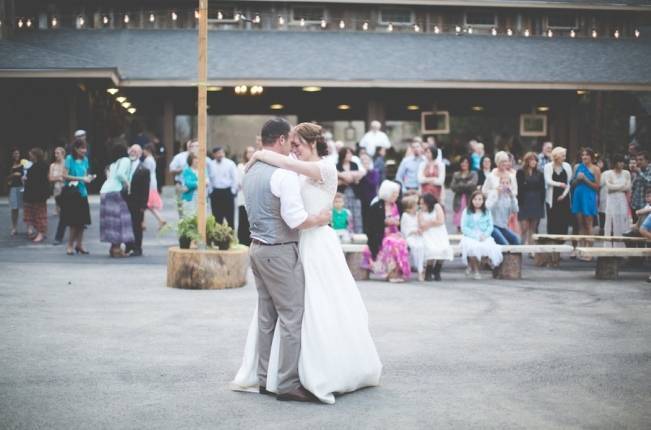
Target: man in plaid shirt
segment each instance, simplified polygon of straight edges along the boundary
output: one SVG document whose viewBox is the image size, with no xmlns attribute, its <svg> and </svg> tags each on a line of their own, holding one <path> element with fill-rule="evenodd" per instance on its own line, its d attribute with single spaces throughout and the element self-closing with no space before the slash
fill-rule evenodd
<svg viewBox="0 0 651 430">
<path fill-rule="evenodd" d="M 646 152 L 640 152 L 637 156 L 637 165 L 635 169 L 635 178 L 632 183 L 632 188 L 631 205 L 634 213 L 646 205 L 645 196 L 645 191 L 647 187 L 651 187 L 651 165 L 649 164 L 648 155 Z"/>
</svg>

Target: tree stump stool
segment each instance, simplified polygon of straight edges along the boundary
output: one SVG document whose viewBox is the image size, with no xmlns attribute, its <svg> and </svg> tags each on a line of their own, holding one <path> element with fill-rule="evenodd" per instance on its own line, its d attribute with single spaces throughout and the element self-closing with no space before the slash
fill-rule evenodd
<svg viewBox="0 0 651 430">
<path fill-rule="evenodd" d="M 369 276 L 368 270 L 361 267 L 363 256 L 362 252 L 345 252 L 346 261 L 348 265 L 349 269 L 355 280 L 368 280 Z"/>
<path fill-rule="evenodd" d="M 510 280 L 514 280 L 521 279 L 522 267 L 522 253 L 511 253 L 507 252 L 503 254 L 503 261 L 501 265 L 493 272 L 494 277 L 498 279 Z"/>
<path fill-rule="evenodd" d="M 177 247 L 168 249 L 167 286 L 172 288 L 193 289 L 222 289 L 243 287 L 246 283 L 246 276 L 249 264 L 248 248 L 244 247 L 230 250 L 203 249 L 181 249 Z"/>
<path fill-rule="evenodd" d="M 559 267 L 561 258 L 560 257 L 560 253 L 554 252 L 547 253 L 535 253 L 534 258 L 534 265 L 540 267 Z M 562 244 L 563 242 L 555 241 L 557 240 L 538 239 L 537 243 L 542 245 L 553 244 Z"/>
<path fill-rule="evenodd" d="M 595 274 L 597 279 L 604 280 L 617 280 L 619 277 L 619 269 L 620 257 L 597 257 L 596 270 Z"/>
</svg>

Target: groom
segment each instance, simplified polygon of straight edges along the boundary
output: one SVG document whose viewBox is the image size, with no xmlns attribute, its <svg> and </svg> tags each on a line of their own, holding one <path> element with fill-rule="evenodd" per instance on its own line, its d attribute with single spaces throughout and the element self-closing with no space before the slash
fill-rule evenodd
<svg viewBox="0 0 651 430">
<path fill-rule="evenodd" d="M 304 307 L 304 295 L 305 285 L 303 269 L 298 252 L 298 230 L 328 224 L 330 217 L 329 211 L 325 211 L 317 215 L 308 215 L 301 199 L 299 178 L 295 173 L 257 161 L 244 176 L 243 187 L 246 208 L 249 219 L 252 243 L 250 250 L 251 265 L 258 293 L 258 336 L 257 347 L 259 354 L 258 369 L 259 391 L 263 394 L 270 394 L 266 389 L 267 375 L 272 342 L 277 321 L 279 326 L 278 400 L 316 401 L 315 397 L 300 384 L 298 367 L 301 345 L 301 332 Z M 261 135 L 263 148 L 288 156 L 292 147 L 289 140 L 290 124 L 282 118 L 275 118 L 266 122 L 262 128 Z"/>
</svg>

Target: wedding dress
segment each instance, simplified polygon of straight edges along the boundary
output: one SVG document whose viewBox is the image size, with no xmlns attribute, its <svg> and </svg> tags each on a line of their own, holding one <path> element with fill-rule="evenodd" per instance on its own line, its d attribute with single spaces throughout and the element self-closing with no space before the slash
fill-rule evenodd
<svg viewBox="0 0 651 430">
<path fill-rule="evenodd" d="M 368 315 L 355 281 L 349 270 L 338 237 L 329 225 L 300 231 L 299 250 L 305 274 L 305 305 L 301 336 L 301 350 L 299 362 L 299 374 L 302 385 L 324 403 L 334 404 L 334 394 L 354 391 L 360 388 L 379 385 L 382 366 L 368 327 Z M 318 182 L 301 175 L 301 194 L 306 211 L 312 215 L 331 208 L 337 185 L 337 168 L 325 159 L 319 162 L 322 180 Z M 242 365 L 230 387 L 235 391 L 258 391 L 257 367 L 258 361 L 257 347 L 258 319 L 257 305 L 248 332 Z M 276 393 L 279 350 L 277 325 L 272 345 L 266 389 Z"/>
</svg>

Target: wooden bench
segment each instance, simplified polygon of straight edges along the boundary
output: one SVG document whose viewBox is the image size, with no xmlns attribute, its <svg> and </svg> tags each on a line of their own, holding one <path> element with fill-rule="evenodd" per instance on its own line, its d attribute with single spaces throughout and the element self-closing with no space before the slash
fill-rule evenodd
<svg viewBox="0 0 651 430">
<path fill-rule="evenodd" d="M 537 243 L 542 244 L 574 242 L 586 241 L 587 242 L 604 242 L 647 243 L 651 244 L 651 242 L 644 238 L 640 237 L 614 236 L 582 235 L 565 235 L 543 234 L 535 234 L 531 236 Z M 534 261 L 534 265 L 541 266 L 557 267 L 560 263 L 560 254 L 556 253 L 544 254 L 536 254 Z"/>
<path fill-rule="evenodd" d="M 596 257 L 597 261 L 595 275 L 596 279 L 609 280 L 617 280 L 619 277 L 619 270 L 622 259 L 628 257 L 651 257 L 651 248 L 597 248 L 593 247 L 587 248 L 581 247 L 577 247 L 576 252 L 579 257 L 591 258 Z"/>
<path fill-rule="evenodd" d="M 501 265 L 493 270 L 493 278 L 510 280 L 521 279 L 522 275 L 522 255 L 532 253 L 536 255 L 545 255 L 566 253 L 570 253 L 574 250 L 570 245 L 556 244 L 549 244 L 541 245 L 505 245 L 501 246 L 503 255 L 503 261 Z"/>
</svg>

